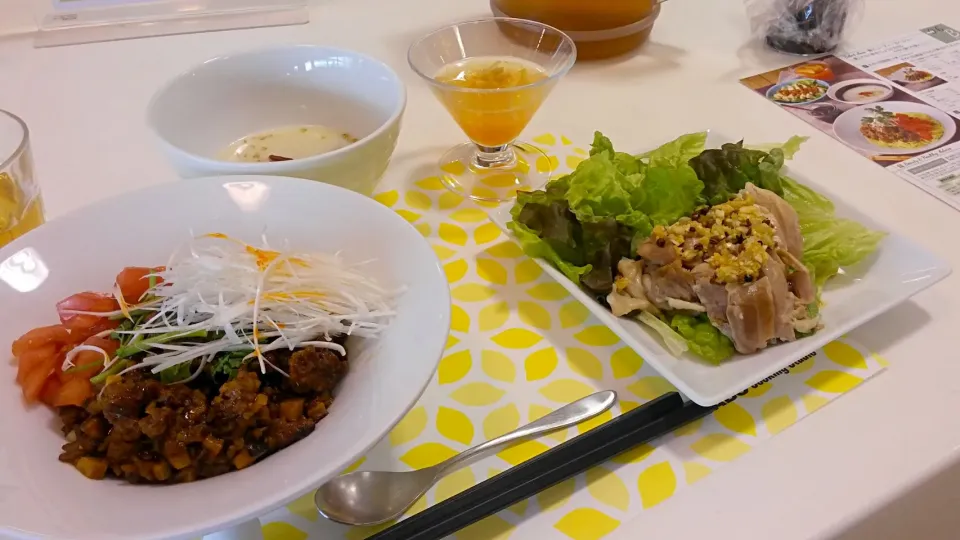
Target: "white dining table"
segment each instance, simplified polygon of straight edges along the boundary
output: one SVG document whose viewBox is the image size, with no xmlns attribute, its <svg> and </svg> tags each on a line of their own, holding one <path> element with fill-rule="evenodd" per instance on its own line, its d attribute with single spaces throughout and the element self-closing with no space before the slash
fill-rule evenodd
<svg viewBox="0 0 960 540">
<path fill-rule="evenodd" d="M 853 337 L 891 361 L 887 371 L 617 531 L 607 538 L 684 538 L 792 539 L 833 537 L 957 462 L 960 456 L 960 373 L 956 342 L 960 320 L 960 273 L 859 329 Z M 334 45 L 371 54 L 391 65 L 408 85 L 409 101 L 396 157 L 417 155 L 462 140 L 461 133 L 406 63 L 406 48 L 416 37 L 449 22 L 488 16 L 487 0 L 324 0 L 311 6 L 310 24 L 173 36 L 38 49 L 32 45 L 32 16 L 19 0 L 0 0 L 0 73 L 0 107 L 20 115 L 30 127 L 35 164 L 50 220 L 95 201 L 153 184 L 179 181 L 151 138 L 144 119 L 148 98 L 162 83 L 195 63 L 229 52 L 276 44 L 309 43 Z M 595 129 L 642 150 L 681 133 L 710 128 L 760 141 L 780 141 L 796 134 L 810 136 L 803 158 L 790 165 L 865 212 L 960 268 L 960 213 L 755 95 L 737 82 L 740 78 L 790 63 L 794 59 L 766 50 L 751 39 L 742 0 L 671 0 L 665 4 L 650 41 L 637 55 L 613 61 L 577 65 L 554 91 L 530 126 L 530 132 L 560 132 L 588 140 Z M 960 27 L 960 3 L 937 0 L 868 0 L 863 17 L 851 28 L 849 44 L 867 44 L 941 22 Z"/>
</svg>

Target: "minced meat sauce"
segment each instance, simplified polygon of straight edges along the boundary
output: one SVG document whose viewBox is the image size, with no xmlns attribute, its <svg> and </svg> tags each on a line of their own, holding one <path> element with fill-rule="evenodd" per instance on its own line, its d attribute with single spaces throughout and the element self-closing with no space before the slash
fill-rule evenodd
<svg viewBox="0 0 960 540">
<path fill-rule="evenodd" d="M 221 384 L 206 374 L 188 383 L 167 385 L 139 371 L 133 371 L 106 385 L 98 398 L 90 401 L 85 407 L 60 407 L 59 414 L 68 440 L 59 459 L 72 464 L 86 476 L 97 479 L 112 476 L 134 483 L 181 483 L 215 476 L 246 467 L 306 437 L 326 414 L 333 400 L 332 391 L 347 372 L 347 359 L 332 350 L 308 347 L 294 352 L 278 351 L 265 353 L 270 362 L 289 374 L 289 378 L 268 368 L 267 374 L 260 374 L 256 361 L 241 368 L 235 378 Z"/>
</svg>

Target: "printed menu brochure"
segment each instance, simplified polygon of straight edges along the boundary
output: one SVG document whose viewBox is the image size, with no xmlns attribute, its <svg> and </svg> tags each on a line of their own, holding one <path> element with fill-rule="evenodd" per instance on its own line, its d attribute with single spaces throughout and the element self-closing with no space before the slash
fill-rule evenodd
<svg viewBox="0 0 960 540">
<path fill-rule="evenodd" d="M 868 158 L 960 210 L 960 59 L 960 32 L 942 23 L 880 44 L 840 54 L 821 57 L 742 79 L 741 83 Z"/>
</svg>

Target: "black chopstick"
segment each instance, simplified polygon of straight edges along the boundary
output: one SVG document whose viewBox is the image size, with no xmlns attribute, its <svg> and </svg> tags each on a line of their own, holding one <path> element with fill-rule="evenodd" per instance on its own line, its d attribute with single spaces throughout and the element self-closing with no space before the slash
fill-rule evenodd
<svg viewBox="0 0 960 540">
<path fill-rule="evenodd" d="M 586 433 L 573 438 L 536 457 L 529 460 L 369 537 L 368 540 L 433 540 L 443 538 L 452 533 L 582 472 L 642 443 L 650 441 L 712 412 L 715 407 L 702 407 L 690 402 L 685 404 L 680 394 L 673 392 L 661 396 L 614 419 Z"/>
</svg>

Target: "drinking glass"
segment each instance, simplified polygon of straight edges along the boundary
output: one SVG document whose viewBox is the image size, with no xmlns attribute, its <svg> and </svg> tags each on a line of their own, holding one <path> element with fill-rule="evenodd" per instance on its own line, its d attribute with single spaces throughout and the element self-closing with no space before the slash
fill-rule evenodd
<svg viewBox="0 0 960 540">
<path fill-rule="evenodd" d="M 481 201 L 504 202 L 515 198 L 517 190 L 532 190 L 540 187 L 548 181 L 551 168 L 547 156 L 536 146 L 516 140 L 560 78 L 567 73 L 576 60 L 576 48 L 572 40 L 560 30 L 534 21 L 499 17 L 455 24 L 432 32 L 414 43 L 408 51 L 408 60 L 412 69 L 428 82 L 433 92 L 471 141 L 448 150 L 440 159 L 441 181 L 453 192 Z"/>
<path fill-rule="evenodd" d="M 44 223 L 44 211 L 39 189 L 34 177 L 33 164 L 29 144 L 29 132 L 25 123 L 18 116 L 0 109 L 0 246 L 5 245 L 22 235 Z"/>
</svg>

